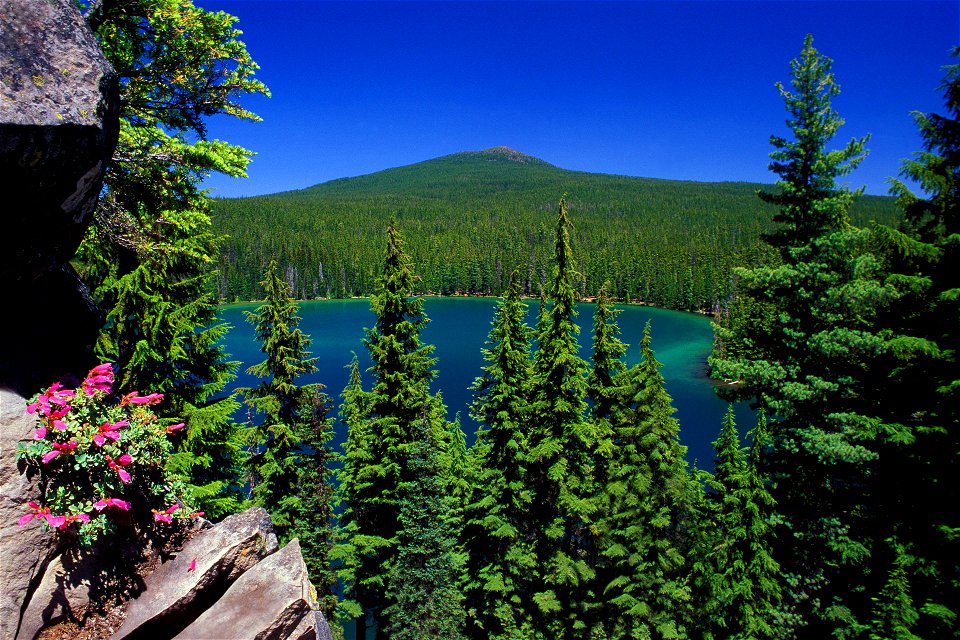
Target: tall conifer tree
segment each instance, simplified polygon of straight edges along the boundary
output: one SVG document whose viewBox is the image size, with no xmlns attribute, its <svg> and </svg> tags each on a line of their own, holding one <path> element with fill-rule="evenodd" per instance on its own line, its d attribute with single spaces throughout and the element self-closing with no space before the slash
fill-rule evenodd
<svg viewBox="0 0 960 640">
<path fill-rule="evenodd" d="M 409 450 L 407 462 L 410 480 L 403 482 L 400 487 L 399 530 L 396 557 L 390 567 L 390 582 L 394 597 L 385 611 L 386 626 L 384 636 L 396 640 L 458 640 L 462 638 L 466 614 L 463 607 L 462 576 L 462 558 L 457 548 L 458 527 L 456 521 L 454 498 L 449 492 L 445 469 L 441 461 L 433 428 L 426 420 L 415 427 L 419 435 Z"/>
<path fill-rule="evenodd" d="M 264 85 L 253 78 L 257 68 L 234 27 L 235 18 L 225 13 L 205 11 L 184 0 L 133 0 L 126 2 L 82 2 L 85 16 L 120 79 L 121 103 L 119 143 L 107 171 L 96 217 L 77 254 L 81 274 L 107 319 L 96 348 L 98 359 L 116 363 L 118 393 L 136 390 L 165 393 L 165 401 L 159 408 L 164 419 L 187 422 L 169 466 L 188 478 L 199 505 L 211 518 L 221 517 L 241 507 L 240 470 L 243 454 L 236 424 L 229 418 L 238 406 L 234 394 L 222 395 L 238 364 L 229 361 L 220 344 L 228 328 L 218 321 L 211 263 L 219 252 L 221 239 L 212 233 L 207 197 L 200 185 L 212 171 L 243 177 L 252 153 L 223 141 L 206 139 L 205 118 L 222 113 L 252 121 L 259 118 L 239 106 L 239 98 L 246 93 L 268 93 Z"/>
<path fill-rule="evenodd" d="M 361 456 L 353 455 L 350 481 L 357 496 L 349 510 L 346 547 L 338 552 L 354 582 L 347 587 L 356 604 L 353 612 L 362 622 L 370 613 L 379 628 L 384 628 L 384 609 L 394 603 L 403 585 L 390 585 L 390 573 L 397 557 L 397 547 L 401 530 L 400 511 L 403 495 L 400 487 L 419 480 L 410 465 L 411 448 L 419 436 L 418 429 L 426 425 L 440 454 L 448 458 L 450 427 L 444 417 L 446 410 L 439 398 L 430 394 L 429 385 L 434 376 L 432 346 L 420 343 L 420 332 L 428 320 L 422 308 L 422 299 L 411 297 L 416 280 L 409 257 L 403 250 L 403 239 L 392 220 L 387 227 L 387 245 L 383 267 L 371 303 L 377 322 L 364 339 L 373 361 L 374 386 L 370 392 L 362 393 L 357 387 L 349 391 L 351 430 L 359 429 L 354 443 L 367 449 Z"/>
<path fill-rule="evenodd" d="M 575 269 L 570 242 L 571 225 L 564 196 L 560 201 L 556 227 L 553 276 L 538 329 L 537 347 L 533 360 L 532 396 L 527 472 L 532 501 L 529 521 L 531 528 L 537 567 L 533 573 L 534 599 L 540 611 L 536 619 L 542 635 L 555 638 L 580 638 L 586 633 L 585 622 L 592 599 L 589 588 L 595 574 L 583 552 L 582 542 L 589 537 L 588 522 L 593 513 L 590 498 L 594 436 L 591 423 L 585 418 L 588 364 L 579 356 L 578 327 L 575 322 L 578 275 Z"/>
<path fill-rule="evenodd" d="M 735 323 L 739 330 L 719 329 L 720 335 L 732 348 L 727 356 L 711 359 L 718 376 L 740 381 L 776 418 L 772 423 L 769 469 L 776 488 L 774 496 L 787 524 L 778 535 L 775 556 L 791 579 L 787 608 L 796 607 L 805 624 L 803 637 L 858 637 L 869 625 L 871 591 L 875 592 L 870 553 L 885 536 L 883 519 L 875 507 L 880 444 L 911 437 L 888 401 L 893 392 L 888 373 L 912 357 L 901 328 L 887 323 L 890 307 L 903 295 L 896 282 L 888 278 L 883 261 L 876 254 L 876 234 L 850 226 L 845 213 L 856 194 L 836 183 L 863 159 L 865 139 L 853 140 L 835 151 L 826 148 L 843 122 L 830 105 L 839 91 L 830 70 L 832 61 L 816 52 L 808 35 L 799 58 L 792 62 L 792 92 L 778 85 L 790 115 L 791 141 L 774 135 L 771 169 L 780 176 L 778 193 L 760 194 L 763 199 L 778 206 L 775 231 L 766 238 L 780 254 L 780 265 L 737 270 L 743 293 L 753 301 L 742 308 L 757 315 L 752 321 Z"/>
<path fill-rule="evenodd" d="M 266 508 L 281 539 L 288 539 L 300 514 L 302 496 L 299 491 L 300 467 L 304 464 L 306 455 L 302 445 L 305 430 L 316 417 L 315 394 L 320 392 L 319 384 L 298 385 L 298 378 L 316 372 L 315 360 L 307 350 L 311 340 L 299 328 L 298 306 L 292 298 L 289 284 L 281 278 L 276 261 L 272 260 L 268 265 L 262 285 L 266 293 L 266 300 L 253 312 L 246 312 L 248 320 L 255 325 L 255 334 L 267 359 L 248 368 L 248 373 L 261 379 L 258 386 L 238 389 L 248 405 L 262 417 L 261 422 L 252 426 L 250 441 L 250 476 L 254 503 Z M 325 409 L 321 421 L 326 421 Z"/>
<path fill-rule="evenodd" d="M 641 341 L 642 362 L 618 376 L 621 397 L 614 407 L 613 427 L 614 451 L 600 509 L 601 555 L 599 575 L 605 605 L 603 618 L 606 635 L 610 638 L 688 638 L 691 593 L 686 566 L 685 545 L 680 525 L 685 516 L 689 484 L 684 458 L 685 450 L 679 443 L 679 425 L 673 417 L 674 409 L 651 345 L 650 326 L 648 322 Z"/>
<path fill-rule="evenodd" d="M 499 302 L 483 354 L 486 362 L 482 375 L 473 383 L 474 399 L 471 408 L 472 417 L 481 425 L 472 451 L 478 473 L 475 497 L 468 507 L 464 538 L 468 561 L 468 605 L 477 620 L 470 630 L 477 637 L 519 640 L 530 636 L 530 618 L 535 612 L 531 610 L 529 575 L 532 563 L 531 549 L 525 533 L 531 495 L 526 485 L 527 421 L 529 415 L 530 379 L 529 327 L 525 323 L 527 305 L 521 300 L 519 272 L 514 270 L 506 295 Z"/>
</svg>

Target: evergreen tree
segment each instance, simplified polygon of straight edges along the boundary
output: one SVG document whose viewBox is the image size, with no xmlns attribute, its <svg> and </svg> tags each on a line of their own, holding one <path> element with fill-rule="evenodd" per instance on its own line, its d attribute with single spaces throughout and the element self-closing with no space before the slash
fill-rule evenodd
<svg viewBox="0 0 960 640">
<path fill-rule="evenodd" d="M 960 508 L 951 497 L 960 493 L 960 370 L 957 355 L 960 350 L 960 334 L 955 323 L 945 319 L 960 317 L 960 248 L 960 80 L 960 64 L 947 65 L 943 82 L 945 113 L 913 113 L 923 142 L 923 151 L 903 163 L 902 176 L 918 185 L 922 193 L 912 193 L 904 182 L 893 180 L 893 191 L 905 216 L 900 231 L 878 226 L 876 230 L 890 249 L 897 284 L 905 293 L 891 315 L 914 337 L 896 342 L 901 356 L 890 369 L 898 393 L 889 400 L 909 429 L 908 436 L 887 440 L 882 455 L 887 462 L 879 469 L 884 513 L 896 515 L 897 528 L 887 532 L 896 538 L 897 552 L 912 559 L 895 570 L 906 575 L 897 583 L 903 585 L 904 596 L 917 603 L 920 614 L 915 630 L 919 637 L 955 637 L 960 629 L 960 546 Z M 882 586 L 888 599 L 891 584 Z M 953 57 L 960 57 L 960 48 L 953 49 Z"/>
<path fill-rule="evenodd" d="M 331 553 L 332 560 L 340 562 L 339 575 L 344 582 L 346 599 L 340 603 L 345 616 L 357 620 L 358 628 L 357 638 L 365 638 L 366 613 L 373 596 L 358 578 L 376 574 L 377 568 L 369 563 L 376 554 L 375 542 L 361 532 L 372 530 L 370 505 L 375 502 L 376 496 L 370 493 L 371 481 L 369 474 L 372 464 L 372 436 L 365 418 L 367 396 L 363 390 L 358 360 L 355 354 L 349 367 L 349 381 L 341 395 L 342 401 L 339 410 L 340 421 L 347 427 L 347 438 L 344 446 L 343 465 L 338 475 L 339 482 L 338 501 L 343 508 L 339 518 L 341 530 L 340 542 Z"/>
<path fill-rule="evenodd" d="M 329 397 L 322 391 L 323 385 L 314 385 L 313 406 L 309 419 L 300 430 L 302 452 L 299 458 L 300 468 L 298 482 L 298 490 L 301 500 L 298 514 L 290 535 L 299 539 L 304 560 L 313 585 L 316 589 L 319 607 L 328 621 L 333 623 L 338 602 L 334 589 L 338 579 L 337 573 L 331 565 L 331 550 L 335 540 L 334 489 L 331 466 L 335 457 L 329 445 L 333 435 L 332 425 L 329 417 Z"/>
<path fill-rule="evenodd" d="M 267 359 L 248 368 L 248 373 L 263 380 L 255 387 L 237 389 L 251 408 L 263 417 L 261 423 L 252 427 L 250 439 L 250 477 L 254 503 L 267 509 L 280 539 L 288 540 L 302 510 L 302 497 L 299 490 L 300 468 L 305 465 L 307 454 L 302 445 L 304 435 L 315 415 L 315 394 L 321 392 L 318 385 L 299 385 L 297 379 L 316 371 L 316 358 L 311 358 L 307 348 L 311 341 L 299 328 L 298 306 L 292 298 L 289 284 L 280 277 L 276 261 L 270 261 L 262 285 L 267 293 L 264 303 L 253 312 L 246 312 L 247 319 L 255 325 L 255 334 Z M 326 443 L 313 441 L 323 449 Z"/>
<path fill-rule="evenodd" d="M 394 640 L 456 640 L 462 638 L 465 618 L 462 589 L 462 559 L 457 550 L 457 527 L 454 521 L 454 499 L 449 493 L 434 434 L 430 423 L 421 423 L 418 428 L 419 435 L 409 452 L 407 464 L 410 479 L 401 484 L 399 518 L 401 528 L 397 538 L 396 558 L 390 567 L 390 582 L 394 598 L 384 612 L 386 620 L 385 635 Z"/>
<path fill-rule="evenodd" d="M 585 419 L 587 363 L 579 356 L 578 327 L 574 321 L 579 275 L 575 270 L 570 243 L 571 225 L 564 196 L 560 202 L 556 228 L 553 276 L 541 320 L 533 364 L 531 416 L 529 431 L 529 450 L 526 467 L 532 502 L 529 518 L 537 565 L 531 574 L 535 590 L 533 597 L 540 613 L 534 618 L 542 635 L 554 638 L 581 638 L 587 633 L 586 622 L 592 599 L 589 588 L 595 574 L 585 553 L 584 543 L 590 538 L 589 521 L 593 513 L 590 497 L 594 436 L 591 423 Z"/>
<path fill-rule="evenodd" d="M 672 416 L 674 410 L 652 349 L 650 327 L 648 322 L 641 341 L 642 362 L 618 376 L 621 398 L 615 406 L 613 424 L 615 446 L 600 509 L 601 555 L 599 574 L 605 605 L 603 618 L 607 638 L 686 638 L 691 596 L 686 567 L 684 534 L 679 528 L 686 515 L 690 487 L 684 460 L 685 448 L 679 444 L 679 425 Z"/>
<path fill-rule="evenodd" d="M 446 411 L 441 400 L 429 393 L 429 385 L 434 376 L 432 346 L 421 344 L 419 333 L 428 320 L 422 309 L 422 300 L 410 297 L 416 281 L 409 257 L 403 250 L 403 239 L 392 220 L 387 229 L 387 246 L 383 268 L 371 306 L 376 316 L 376 325 L 368 331 L 365 341 L 373 362 L 374 385 L 370 393 L 362 393 L 362 414 L 366 432 L 356 438 L 369 444 L 369 454 L 362 454 L 368 462 L 361 466 L 359 457 L 354 454 L 355 467 L 351 478 L 357 499 L 350 507 L 354 512 L 348 521 L 348 546 L 343 555 L 345 570 L 354 580 L 348 588 L 356 605 L 353 613 L 365 620 L 367 612 L 372 614 L 379 628 L 383 628 L 383 612 L 401 590 L 403 585 L 390 585 L 390 571 L 396 559 L 398 539 L 402 529 L 400 519 L 401 486 L 415 480 L 409 466 L 410 449 L 419 436 L 417 429 L 426 424 L 441 455 L 448 455 L 449 426 L 444 418 Z M 361 403 L 353 401 L 351 411 L 355 412 Z M 359 422 L 357 415 L 353 413 L 349 419 Z"/>
<path fill-rule="evenodd" d="M 878 598 L 875 598 L 872 625 L 869 640 L 920 640 L 920 636 L 915 635 L 911 630 L 920 617 L 911 600 L 907 567 L 909 563 L 909 559 L 902 545 L 898 544 L 895 540 L 890 540 L 891 546 L 894 552 L 894 559 L 885 585 Z"/>
<path fill-rule="evenodd" d="M 263 84 L 253 78 L 256 67 L 233 25 L 236 19 L 226 14 L 208 12 L 182 0 L 133 0 L 121 3 L 83 2 L 84 15 L 120 79 L 121 103 L 119 142 L 107 170 L 96 217 L 77 254 L 80 273 L 107 319 L 96 348 L 99 359 L 116 363 L 118 393 L 136 390 L 165 393 L 161 417 L 187 423 L 169 467 L 188 478 L 197 502 L 210 518 L 218 518 L 241 508 L 240 474 L 243 457 L 238 429 L 229 417 L 238 406 L 234 394 L 221 395 L 233 377 L 236 363 L 230 362 L 219 344 L 228 327 L 217 322 L 209 265 L 220 250 L 220 239 L 212 232 L 206 196 L 200 185 L 212 171 L 242 177 L 252 153 L 225 142 L 205 140 L 205 118 L 222 113 L 256 121 L 257 117 L 239 106 L 238 99 L 246 93 L 268 93 Z"/>
<path fill-rule="evenodd" d="M 588 396 L 593 404 L 592 415 L 594 419 L 609 419 L 614 401 L 615 386 L 614 379 L 627 368 L 622 359 L 628 347 L 618 337 L 620 331 L 615 319 L 621 311 L 613 307 L 606 285 L 603 285 L 597 296 L 593 335 L 593 366 L 588 382 Z"/>
<path fill-rule="evenodd" d="M 530 599 L 530 571 L 533 566 L 530 547 L 525 535 L 531 496 L 526 485 L 527 420 L 530 391 L 529 328 L 525 322 L 527 306 L 520 298 L 521 288 L 518 271 L 513 271 L 506 295 L 499 302 L 483 354 L 486 362 L 482 375 L 473 383 L 474 399 L 471 408 L 472 416 L 481 426 L 472 450 L 478 475 L 473 501 L 467 506 L 464 538 L 468 561 L 467 603 L 477 622 L 470 629 L 476 637 L 520 640 L 530 637 L 530 618 L 534 613 Z"/>
<path fill-rule="evenodd" d="M 780 264 L 737 270 L 742 293 L 752 301 L 741 308 L 758 316 L 735 324 L 740 330 L 721 332 L 728 355 L 710 359 L 716 376 L 739 381 L 774 416 L 769 466 L 777 503 L 786 521 L 774 553 L 792 583 L 787 606 L 797 606 L 810 637 L 855 637 L 865 632 L 869 607 L 871 549 L 877 541 L 873 510 L 867 506 L 874 497 L 872 481 L 878 458 L 876 437 L 899 438 L 905 431 L 884 406 L 887 376 L 903 337 L 882 323 L 885 312 L 900 294 L 887 278 L 882 260 L 875 254 L 875 234 L 849 225 L 846 212 L 856 193 L 836 184 L 836 179 L 850 172 L 863 159 L 865 139 L 853 140 L 837 151 L 826 148 L 843 122 L 830 105 L 839 90 L 830 71 L 831 61 L 816 52 L 808 35 L 799 58 L 792 62 L 792 92 L 778 85 L 790 115 L 791 141 L 774 135 L 771 169 L 780 176 L 777 193 L 760 194 L 763 199 L 778 206 L 777 227 L 766 239 L 780 253 Z"/>
<path fill-rule="evenodd" d="M 705 612 L 715 627 L 714 637 L 736 640 L 778 639 L 784 637 L 783 629 L 779 627 L 781 594 L 779 579 L 779 566 L 769 553 L 773 535 L 771 521 L 773 500 L 767 488 L 761 467 L 761 455 L 767 443 L 766 420 L 762 413 L 754 432 L 749 457 L 742 448 L 731 405 L 726 414 L 720 436 L 713 445 L 718 453 L 712 482 L 715 524 L 708 557 L 703 559 L 710 565 L 712 575 L 711 606 Z"/>
</svg>

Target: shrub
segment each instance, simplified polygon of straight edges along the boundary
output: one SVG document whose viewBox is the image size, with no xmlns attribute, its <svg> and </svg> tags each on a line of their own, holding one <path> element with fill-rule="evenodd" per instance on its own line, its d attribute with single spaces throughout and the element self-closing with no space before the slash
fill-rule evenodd
<svg viewBox="0 0 960 640">
<path fill-rule="evenodd" d="M 150 407 L 163 401 L 163 394 L 140 395 L 135 391 L 118 399 L 111 396 L 113 377 L 112 364 L 105 363 L 93 368 L 77 389 L 68 389 L 58 382 L 35 396 L 27 407 L 27 413 L 36 415 L 37 423 L 32 440 L 20 443 L 17 458 L 39 474 L 40 497 L 28 503 L 31 512 L 18 519 L 21 527 L 36 519 L 53 532 L 66 538 L 77 537 L 84 545 L 119 527 L 164 527 L 174 521 L 204 515 L 192 511 L 190 498 L 183 480 L 166 471 L 166 463 L 173 450 L 170 437 L 185 425 L 158 419 Z"/>
</svg>

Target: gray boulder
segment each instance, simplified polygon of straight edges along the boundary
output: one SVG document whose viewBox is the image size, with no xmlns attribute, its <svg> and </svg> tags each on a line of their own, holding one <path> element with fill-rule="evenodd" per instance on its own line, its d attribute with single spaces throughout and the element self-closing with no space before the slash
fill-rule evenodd
<svg viewBox="0 0 960 640">
<path fill-rule="evenodd" d="M 230 517 L 191 539 L 173 559 L 164 563 L 145 579 L 145 589 L 129 605 L 124 622 L 113 638 L 119 640 L 126 638 L 170 638 L 198 617 L 205 609 L 220 598 L 237 578 L 264 558 L 277 550 L 278 545 L 269 516 L 264 509 L 256 507 Z"/>
<path fill-rule="evenodd" d="M 234 640 L 262 640 L 313 639 L 329 637 L 329 631 L 323 617 L 316 609 L 316 602 L 298 542 L 295 538 L 281 550 L 262 561 L 242 575 L 219 600 L 175 638 L 179 640 L 220 640 L 227 634 Z"/>
<path fill-rule="evenodd" d="M 21 615 L 27 597 L 40 583 L 48 563 L 55 554 L 53 537 L 40 522 L 33 520 L 22 528 L 17 526 L 17 519 L 31 511 L 26 503 L 40 495 L 36 480 L 20 473 L 15 460 L 18 441 L 32 437 L 35 420 L 25 412 L 26 400 L 8 389 L 0 388 L 0 640 L 13 640 L 17 635 L 21 622 Z"/>
<path fill-rule="evenodd" d="M 119 94 L 117 78 L 72 0 L 0 0 L 0 191 L 6 200 L 0 214 L 0 294 L 8 308 L 22 311 L 8 316 L 9 325 L 0 337 L 0 382 L 27 394 L 68 374 L 81 375 L 90 364 L 90 352 L 101 322 L 69 263 L 92 219 L 102 185 L 105 169 L 116 145 L 119 128 Z M 38 309 L 39 300 L 45 301 L 45 310 Z"/>
</svg>

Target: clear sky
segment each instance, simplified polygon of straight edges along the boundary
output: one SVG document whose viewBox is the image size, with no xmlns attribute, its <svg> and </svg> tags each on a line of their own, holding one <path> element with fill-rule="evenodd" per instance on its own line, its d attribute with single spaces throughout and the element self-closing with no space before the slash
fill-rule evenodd
<svg viewBox="0 0 960 640">
<path fill-rule="evenodd" d="M 960 1 L 771 1 L 495 2 L 338 2 L 267 0 L 196 0 L 201 7 L 232 12 L 273 96 L 244 101 L 265 120 L 254 124 L 221 117 L 212 121 L 209 134 L 258 152 L 246 180 L 213 177 L 207 184 L 219 196 L 254 195 L 304 187 L 336 178 L 359 175 L 456 152 L 505 145 L 568 169 L 670 179 L 773 182 L 776 177 L 767 170 L 770 134 L 786 134 L 784 106 L 773 83 L 789 81 L 789 61 L 798 55 L 805 33 L 814 33 L 814 47 L 834 60 L 834 71 L 842 92 L 833 105 L 845 120 L 836 144 L 870 132 L 869 158 L 848 178 L 851 187 L 866 186 L 868 193 L 886 194 L 886 179 L 899 171 L 900 160 L 921 147 L 909 112 L 942 110 L 941 67 L 951 62 L 949 50 L 960 43 Z"/>
</svg>

